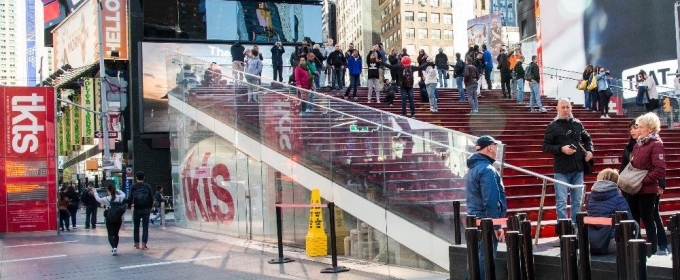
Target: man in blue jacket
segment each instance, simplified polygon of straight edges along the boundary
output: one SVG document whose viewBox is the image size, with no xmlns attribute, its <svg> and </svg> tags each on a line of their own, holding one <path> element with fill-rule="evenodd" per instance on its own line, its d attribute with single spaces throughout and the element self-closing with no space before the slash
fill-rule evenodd
<svg viewBox="0 0 680 280">
<path fill-rule="evenodd" d="M 470 156 L 467 160 L 468 173 L 466 179 L 466 202 L 469 215 L 473 215 L 479 218 L 502 218 L 506 216 L 507 208 L 506 196 L 500 175 L 493 165 L 498 152 L 497 141 L 490 136 L 486 135 L 480 137 L 476 142 L 476 147 L 477 153 Z M 493 252 L 494 258 L 496 257 L 498 241 L 504 242 L 504 233 L 500 226 L 494 226 Z M 479 254 L 479 260 L 481 279 L 485 280 L 484 271 L 484 253 L 482 247 L 482 243 L 480 243 Z"/>
<path fill-rule="evenodd" d="M 483 53 L 483 57 L 485 64 L 484 73 L 484 77 L 487 83 L 487 90 L 491 90 L 492 88 L 492 79 L 491 75 L 493 71 L 493 66 L 492 55 L 490 51 L 487 48 L 486 44 L 482 44 Z"/>
</svg>

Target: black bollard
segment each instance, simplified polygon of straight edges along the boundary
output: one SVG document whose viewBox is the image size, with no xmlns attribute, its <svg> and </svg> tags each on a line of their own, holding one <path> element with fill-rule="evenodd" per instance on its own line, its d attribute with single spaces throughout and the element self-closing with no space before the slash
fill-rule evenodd
<svg viewBox="0 0 680 280">
<path fill-rule="evenodd" d="M 532 243 L 531 232 L 531 222 L 526 220 L 521 222 L 520 227 L 522 235 L 522 241 L 523 263 L 523 279 L 534 280 L 534 260 Z"/>
<path fill-rule="evenodd" d="M 467 259 L 468 275 L 468 280 L 477 280 L 481 279 L 480 269 L 479 264 L 479 231 L 477 227 L 467 227 L 466 230 Z M 449 279 L 454 279 L 454 275 L 449 275 L 452 277 Z M 450 273 L 454 273 L 451 270 Z"/>
<path fill-rule="evenodd" d="M 453 209 L 454 217 L 453 215 L 454 233 L 454 244 L 458 245 L 462 244 L 461 232 L 461 228 L 460 207 L 460 201 L 453 201 Z"/>
<path fill-rule="evenodd" d="M 617 255 L 616 253 L 617 273 L 617 280 L 627 280 L 626 254 L 620 252 L 626 252 L 626 244 L 623 239 L 623 231 L 620 222 L 617 222 L 614 226 L 615 232 L 615 236 Z M 617 219 L 616 215 L 614 215 Z"/>
<path fill-rule="evenodd" d="M 519 219 L 520 222 L 523 221 L 527 220 L 527 214 L 525 213 L 517 213 L 517 215 Z"/>
<path fill-rule="evenodd" d="M 467 215 L 466 218 L 466 228 L 475 227 L 477 227 L 476 220 L 476 216 L 474 215 Z"/>
<path fill-rule="evenodd" d="M 680 213 L 675 213 L 677 214 L 672 215 L 669 223 L 669 227 L 671 231 L 672 255 L 672 259 L 673 279 L 680 279 Z"/>
<path fill-rule="evenodd" d="M 510 231 L 519 231 L 519 219 L 517 215 L 512 215 L 507 218 L 507 230 Z"/>
<path fill-rule="evenodd" d="M 580 273 L 582 277 L 581 280 L 591 280 L 591 266 L 590 261 L 589 242 L 588 227 L 589 226 L 585 225 L 584 218 L 588 216 L 586 212 L 578 212 L 577 215 L 577 223 L 578 229 L 577 234 L 578 238 L 579 260 L 579 265 Z"/>
<path fill-rule="evenodd" d="M 273 259 L 269 261 L 268 262 L 268 263 L 273 264 L 279 264 L 291 262 L 295 261 L 289 258 L 284 258 L 283 253 L 282 229 L 282 210 L 280 206 L 276 206 L 275 212 L 276 210 L 277 231 L 277 235 L 278 255 L 278 259 Z"/>
<path fill-rule="evenodd" d="M 628 279 L 633 280 L 646 280 L 646 249 L 645 239 L 632 239 L 628 241 L 626 254 L 628 259 Z"/>
<path fill-rule="evenodd" d="M 342 266 L 338 266 L 337 261 L 337 249 L 335 223 L 334 203 L 330 202 L 328 205 L 330 225 L 329 224 L 330 230 L 330 241 L 332 264 L 332 268 L 326 268 L 321 270 L 321 273 L 335 273 L 346 272 L 350 270 L 349 268 Z"/>
<path fill-rule="evenodd" d="M 521 267 L 520 262 L 521 262 L 519 242 L 519 231 L 506 231 L 507 257 L 507 272 L 508 274 L 507 279 L 512 280 L 521 280 L 522 278 Z"/>
<path fill-rule="evenodd" d="M 561 256 L 562 276 L 562 280 L 578 280 L 577 247 L 576 235 L 563 235 L 560 239 L 560 252 Z"/>
<path fill-rule="evenodd" d="M 565 235 L 569 235 L 573 234 L 571 219 L 558 219 L 557 223 L 558 237 L 561 237 Z"/>
<path fill-rule="evenodd" d="M 488 218 L 481 219 L 482 240 L 484 257 L 484 271 L 486 280 L 495 280 L 495 259 L 493 253 L 494 232 L 493 223 L 492 219 Z"/>
</svg>

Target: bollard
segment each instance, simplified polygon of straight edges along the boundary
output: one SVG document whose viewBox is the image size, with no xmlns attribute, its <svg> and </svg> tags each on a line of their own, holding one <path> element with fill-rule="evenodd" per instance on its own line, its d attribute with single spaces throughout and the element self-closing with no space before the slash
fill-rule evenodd
<svg viewBox="0 0 680 280">
<path fill-rule="evenodd" d="M 476 222 L 476 216 L 474 215 L 467 215 L 466 218 L 466 227 L 468 228 L 473 227 L 477 227 Z"/>
<path fill-rule="evenodd" d="M 335 218 L 334 203 L 329 201 L 328 205 L 330 226 L 330 246 L 331 252 L 332 268 L 326 268 L 321 270 L 321 273 L 335 273 L 346 272 L 350 270 L 349 268 L 342 266 L 338 266 L 337 259 L 337 240 L 335 222 Z"/>
<path fill-rule="evenodd" d="M 512 215 L 507 218 L 507 230 L 510 231 L 519 231 L 519 219 L 517 215 Z"/>
<path fill-rule="evenodd" d="M 521 262 L 519 242 L 519 231 L 506 231 L 507 256 L 507 272 L 508 274 L 507 279 L 512 280 L 522 280 L 521 271 L 521 267 L 520 262 Z"/>
<path fill-rule="evenodd" d="M 577 233 L 578 239 L 579 261 L 579 267 L 581 276 L 581 280 L 591 280 L 591 268 L 590 257 L 589 242 L 588 227 L 589 226 L 585 225 L 584 218 L 589 215 L 585 212 L 578 212 L 577 215 L 577 226 L 578 230 Z"/>
<path fill-rule="evenodd" d="M 461 204 L 460 201 L 453 201 L 453 209 L 454 217 L 453 215 L 454 233 L 454 244 L 459 245 L 462 243 L 461 236 L 461 231 L 460 208 Z"/>
<path fill-rule="evenodd" d="M 575 235 L 563 235 L 560 239 L 560 249 L 562 272 L 562 280 L 578 280 L 578 275 L 577 254 L 576 243 L 577 243 Z"/>
<path fill-rule="evenodd" d="M 644 239 L 632 239 L 628 241 L 626 255 L 627 253 L 628 265 L 628 279 L 633 280 L 646 280 L 646 252 L 647 251 L 645 241 Z"/>
<path fill-rule="evenodd" d="M 534 280 L 534 260 L 532 243 L 531 234 L 531 222 L 526 220 L 521 222 L 520 227 L 522 235 L 522 241 L 523 249 L 522 247 L 523 257 L 523 279 Z"/>
<path fill-rule="evenodd" d="M 672 215 L 670 220 L 669 225 L 671 232 L 671 239 L 672 261 L 673 279 L 680 279 L 680 219 L 680 213 L 675 213 L 677 214 Z"/>
<path fill-rule="evenodd" d="M 282 225 L 282 210 L 280 206 L 276 206 L 276 211 L 277 233 L 278 256 L 278 257 L 279 258 L 268 261 L 269 264 L 279 264 L 291 262 L 295 261 L 291 259 L 283 256 Z"/>
<path fill-rule="evenodd" d="M 569 235 L 573 234 L 572 224 L 570 219 L 558 219 L 557 224 L 558 237 L 561 237 L 565 235 Z"/>
<path fill-rule="evenodd" d="M 629 273 L 629 268 L 630 260 L 627 253 L 628 241 L 635 238 L 634 229 L 635 231 L 635 222 L 630 220 L 621 220 L 618 225 L 616 229 L 617 234 L 621 234 L 616 238 L 620 238 L 617 241 L 617 271 L 620 278 L 618 279 L 629 279 L 631 275 Z M 619 219 L 622 217 L 618 217 Z"/>
<path fill-rule="evenodd" d="M 620 253 L 626 251 L 626 246 L 623 240 L 623 234 L 622 228 L 620 222 L 617 222 L 614 226 L 615 232 L 615 236 L 617 255 L 616 253 L 617 273 L 617 280 L 627 280 L 626 253 Z M 615 218 L 618 219 L 618 217 Z"/>
<path fill-rule="evenodd" d="M 481 279 L 480 269 L 479 264 L 479 230 L 475 227 L 467 227 L 466 230 L 466 236 L 467 254 L 468 280 L 477 280 Z M 452 274 L 450 279 L 455 279 Z M 453 274 L 453 271 L 449 272 Z"/>
<path fill-rule="evenodd" d="M 160 205 L 160 212 L 161 222 L 160 224 L 164 226 L 166 226 L 165 215 L 165 202 L 161 202 Z"/>
<path fill-rule="evenodd" d="M 488 218 L 481 219 L 482 241 L 483 246 L 482 248 L 484 255 L 484 264 L 485 280 L 495 280 L 495 261 L 493 252 L 494 246 L 494 232 L 493 223 L 492 219 Z"/>
<path fill-rule="evenodd" d="M 525 213 L 517 213 L 517 215 L 519 219 L 520 222 L 523 221 L 527 220 L 527 214 Z"/>
</svg>

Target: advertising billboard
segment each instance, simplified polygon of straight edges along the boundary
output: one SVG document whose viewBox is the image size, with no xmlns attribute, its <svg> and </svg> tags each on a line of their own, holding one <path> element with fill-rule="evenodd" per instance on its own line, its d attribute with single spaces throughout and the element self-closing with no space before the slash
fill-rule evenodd
<svg viewBox="0 0 680 280">
<path fill-rule="evenodd" d="M 301 42 L 306 37 L 316 42 L 322 42 L 322 7 L 318 5 L 308 5 L 284 3 L 275 3 L 268 1 L 240 1 L 206 0 L 205 5 L 206 9 L 207 33 L 207 40 L 233 40 L 253 42 L 275 42 L 279 40 L 283 42 Z"/>
<path fill-rule="evenodd" d="M 500 24 L 501 20 L 501 14 L 498 12 L 495 13 L 471 19 L 467 21 L 468 47 L 477 45 L 481 48 L 482 44 L 486 44 L 493 58 L 497 57 L 504 42 L 502 25 Z"/>
<path fill-rule="evenodd" d="M 0 96 L 4 101 L 0 106 L 0 110 L 7 112 L 2 119 L 2 127 L 0 137 L 7 139 L 1 146 L 4 152 L 0 160 L 0 232 L 18 232 L 56 230 L 56 176 L 57 168 L 56 163 L 54 93 L 54 88 L 39 87 L 35 88 L 23 87 L 2 87 L 0 91 Z"/>
</svg>

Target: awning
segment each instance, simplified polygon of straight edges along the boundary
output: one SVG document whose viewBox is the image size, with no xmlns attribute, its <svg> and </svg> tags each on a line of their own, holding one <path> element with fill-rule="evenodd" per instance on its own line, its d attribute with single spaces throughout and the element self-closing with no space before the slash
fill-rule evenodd
<svg viewBox="0 0 680 280">
<path fill-rule="evenodd" d="M 96 62 L 89 65 L 83 66 L 76 68 L 74 68 L 66 72 L 62 75 L 58 77 L 56 82 L 54 85 L 55 88 L 65 87 L 75 82 L 79 79 L 85 76 L 89 76 L 95 73 L 99 70 L 98 67 L 100 63 Z"/>
</svg>

